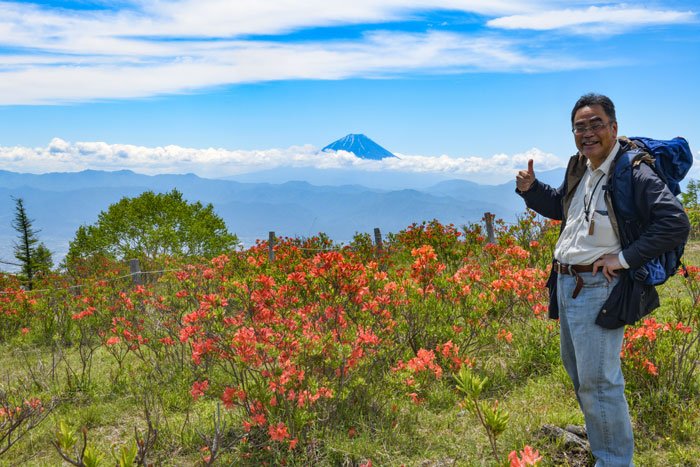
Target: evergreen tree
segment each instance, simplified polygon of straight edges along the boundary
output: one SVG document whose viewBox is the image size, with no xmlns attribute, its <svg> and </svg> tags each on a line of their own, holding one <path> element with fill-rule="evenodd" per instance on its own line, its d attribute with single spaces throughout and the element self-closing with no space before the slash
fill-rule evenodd
<svg viewBox="0 0 700 467">
<path fill-rule="evenodd" d="M 39 243 L 37 236 L 38 232 L 34 230 L 33 224 L 33 220 L 28 217 L 22 198 L 13 198 L 16 204 L 15 209 L 15 216 L 12 226 L 18 233 L 18 240 L 14 246 L 14 256 L 20 262 L 22 275 L 26 281 L 27 286 L 30 291 L 33 287 L 34 279 L 37 274 L 41 272 L 47 272 L 51 269 L 52 265 L 51 253 L 43 243 Z"/>
</svg>

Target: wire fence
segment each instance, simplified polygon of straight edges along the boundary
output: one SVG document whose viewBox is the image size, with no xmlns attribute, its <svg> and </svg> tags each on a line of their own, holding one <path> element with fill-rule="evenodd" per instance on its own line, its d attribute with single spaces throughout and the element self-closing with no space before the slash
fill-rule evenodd
<svg viewBox="0 0 700 467">
<path fill-rule="evenodd" d="M 82 284 L 71 285 L 66 287 L 24 290 L 24 294 L 30 294 L 64 291 L 68 290 L 77 295 L 81 289 L 99 282 L 105 283 L 110 283 L 129 278 L 131 279 L 133 285 L 143 285 L 145 277 L 153 275 L 161 275 L 170 272 L 184 272 L 184 270 L 179 268 L 171 269 L 164 269 L 145 271 L 141 271 L 140 264 L 138 259 L 133 259 L 129 261 L 129 273 L 120 276 L 107 278 L 94 279 Z M 494 226 L 495 214 L 488 212 L 484 214 L 483 219 L 485 223 L 488 243 L 495 243 L 495 231 Z M 267 245 L 268 249 L 268 258 L 270 262 L 274 262 L 276 250 L 275 248 L 278 244 L 276 235 L 274 231 L 270 231 L 268 235 Z M 303 251 L 323 252 L 336 251 L 348 248 L 348 246 L 311 247 L 295 246 L 296 249 Z M 384 250 L 384 244 L 380 228 L 373 228 L 375 253 L 380 256 Z M 0 264 L 6 264 L 21 267 L 21 264 L 0 260 Z M 0 290 L 0 296 L 14 294 L 16 291 L 4 291 Z M 506 225 L 517 225 L 517 223 L 510 223 L 499 220 L 499 224 Z"/>
<path fill-rule="evenodd" d="M 161 270 L 129 272 L 131 273 L 115 277 L 95 279 L 87 281 L 86 283 L 67 286 L 65 287 L 51 288 L 35 289 L 27 290 L 22 286 L 24 293 L 29 295 L 37 293 L 41 293 L 63 291 L 69 290 L 74 292 L 97 283 L 112 283 L 124 279 L 131 278 L 134 285 L 138 285 L 139 278 L 149 275 L 158 275 L 170 272 L 177 272 L 184 271 L 181 269 L 161 269 Z M 15 293 L 14 291 L 0 291 L 0 295 L 11 295 Z"/>
</svg>

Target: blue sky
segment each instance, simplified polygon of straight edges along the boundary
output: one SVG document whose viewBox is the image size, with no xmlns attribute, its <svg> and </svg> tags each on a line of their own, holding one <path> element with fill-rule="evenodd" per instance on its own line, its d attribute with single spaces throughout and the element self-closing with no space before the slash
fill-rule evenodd
<svg viewBox="0 0 700 467">
<path fill-rule="evenodd" d="M 486 0 L 327 0 L 249 2 L 226 0 L 81 0 L 22 2 L 0 1 L 0 162 L 5 170 L 36 173 L 93 169 L 113 170 L 125 168 L 144 173 L 197 173 L 211 178 L 276 167 L 340 167 L 420 173 L 446 173 L 490 184 L 512 179 L 516 169 L 534 157 L 536 170 L 560 167 L 575 150 L 570 129 L 570 110 L 577 97 L 591 90 L 609 95 L 617 105 L 620 134 L 669 138 L 682 134 L 700 158 L 700 7 L 692 1 L 629 2 Z M 321 147 L 349 133 L 364 133 L 402 159 L 380 162 L 359 161 L 347 154 L 318 154 Z M 700 179 L 699 167 L 690 174 Z"/>
</svg>

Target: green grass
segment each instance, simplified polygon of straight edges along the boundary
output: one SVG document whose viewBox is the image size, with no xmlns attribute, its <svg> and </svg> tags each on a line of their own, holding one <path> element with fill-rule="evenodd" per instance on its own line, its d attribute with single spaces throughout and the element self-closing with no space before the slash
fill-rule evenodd
<svg viewBox="0 0 700 467">
<path fill-rule="evenodd" d="M 445 404 L 456 399 L 446 380 L 436 392 L 443 396 L 419 406 L 400 404 L 394 426 L 360 425 L 353 427 L 357 436 L 350 438 L 346 430 L 329 433 L 322 441 L 320 452 L 314 458 L 322 465 L 356 465 L 370 458 L 375 465 L 442 465 L 487 466 L 493 464 L 486 435 L 474 416 L 457 405 Z M 62 465 L 50 442 L 59 419 L 65 420 L 75 427 L 84 426 L 89 427 L 89 439 L 103 452 L 108 453 L 112 446 L 132 441 L 134 426 L 143 430 L 145 425 L 140 403 L 134 397 L 113 391 L 103 368 L 107 363 L 101 359 L 95 368 L 94 384 L 88 393 L 76 395 L 62 403 L 44 423 L 32 431 L 6 455 L 0 458 L 0 465 Z M 540 430 L 545 423 L 561 426 L 584 423 L 567 376 L 561 366 L 555 366 L 552 371 L 523 380 L 499 395 L 499 403 L 511 414 L 508 428 L 498 441 L 503 457 L 510 450 L 530 444 L 546 457 L 543 465 L 552 465 L 546 459 L 558 450 L 557 446 L 542 438 Z M 637 436 L 637 465 L 644 466 L 694 465 L 700 457 L 699 430 L 700 413 L 696 403 L 683 413 L 657 414 L 674 417 L 673 424 L 682 423 L 685 434 L 681 439 L 653 436 Z M 183 426 L 187 413 L 176 409 L 177 401 L 165 402 L 171 411 L 163 422 L 160 456 L 156 459 L 163 465 L 193 465 L 199 457 L 197 450 L 201 443 L 196 433 Z M 196 404 L 190 416 L 192 422 L 202 423 L 212 411 L 212 404 Z M 17 374 L 15 356 L 5 348 L 0 350 L 0 366 Z M 636 426 L 638 433 L 645 433 L 644 427 Z M 178 399 L 177 395 L 169 394 L 170 398 Z"/>
<path fill-rule="evenodd" d="M 156 465 L 171 466 L 195 465 L 201 456 L 199 450 L 203 443 L 196 430 L 209 431 L 217 402 L 208 398 L 193 403 L 189 395 L 190 381 L 181 380 L 175 371 L 159 380 L 140 374 L 140 362 L 130 356 L 126 362 L 125 375 L 132 374 L 129 385 L 114 382 L 114 360 L 102 347 L 96 354 L 90 383 L 80 390 L 66 391 L 67 379 L 63 362 L 57 365 L 55 376 L 51 378 L 52 354 L 49 348 L 15 342 L 0 345 L 0 383 L 3 387 L 16 386 L 24 380 L 33 395 L 48 396 L 57 388 L 63 388 L 61 402 L 49 417 L 0 458 L 0 466 L 64 466 L 51 443 L 60 419 L 77 428 L 87 426 L 90 443 L 107 455 L 104 465 L 113 465 L 108 454 L 113 447 L 133 442 L 135 429 L 145 431 L 144 400 L 148 403 L 160 432 L 153 459 Z M 376 465 L 436 466 L 440 465 L 495 466 L 486 432 L 473 414 L 461 407 L 449 374 L 432 388 L 422 405 L 414 405 L 404 397 L 381 407 L 376 417 L 361 419 L 351 427 L 339 424 L 337 428 L 308 433 L 307 451 L 298 455 L 298 464 L 355 466 L 370 459 Z M 511 451 L 530 444 L 544 456 L 543 466 L 565 465 L 561 447 L 542 436 L 542 425 L 582 425 L 583 421 L 569 380 L 558 359 L 557 333 L 547 329 L 553 322 L 531 320 L 514 331 L 513 340 L 478 363 L 476 370 L 490 375 L 484 396 L 509 412 L 510 420 L 498 443 L 502 460 Z M 661 393 L 630 393 L 636 440 L 636 464 L 640 466 L 700 466 L 700 404 L 697 395 L 685 400 Z M 660 321 L 672 312 L 669 302 L 683 292 L 682 279 L 674 278 L 660 289 L 663 306 L 653 314 Z M 700 264 L 700 243 L 688 245 L 686 260 L 689 264 Z M 238 465 L 241 460 L 229 452 L 218 465 Z M 74 351 L 65 358 L 74 368 L 79 362 Z"/>
</svg>

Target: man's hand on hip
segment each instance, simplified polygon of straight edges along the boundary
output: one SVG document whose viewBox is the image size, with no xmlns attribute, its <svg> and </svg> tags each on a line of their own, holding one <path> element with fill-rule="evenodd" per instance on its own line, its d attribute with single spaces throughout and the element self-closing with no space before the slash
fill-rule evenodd
<svg viewBox="0 0 700 467">
<path fill-rule="evenodd" d="M 596 274 L 598 270 L 601 270 L 603 274 L 609 282 L 618 275 L 616 271 L 624 268 L 620 262 L 617 254 L 606 254 L 594 262 L 593 265 L 592 275 Z"/>
</svg>

